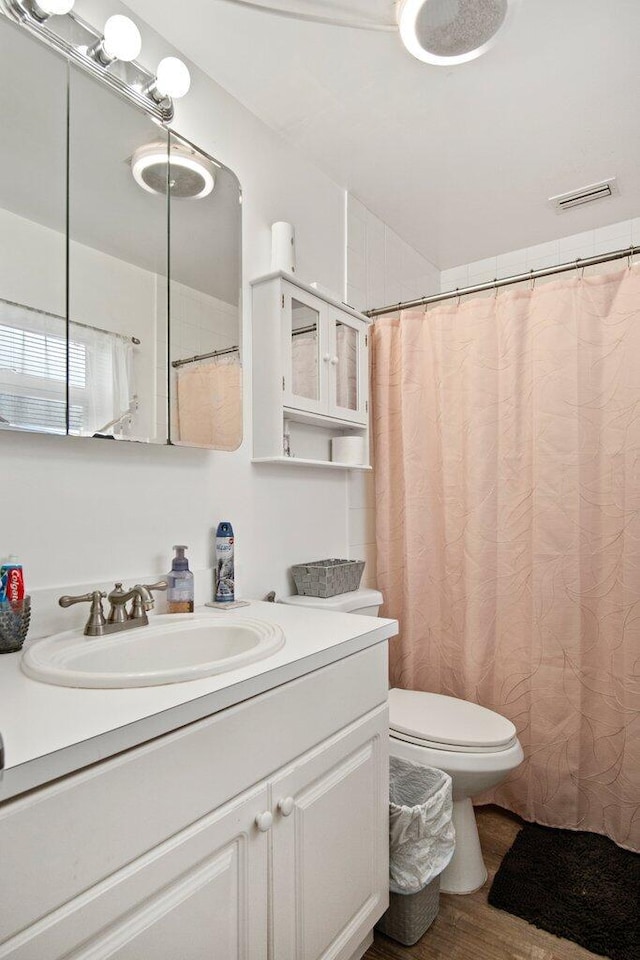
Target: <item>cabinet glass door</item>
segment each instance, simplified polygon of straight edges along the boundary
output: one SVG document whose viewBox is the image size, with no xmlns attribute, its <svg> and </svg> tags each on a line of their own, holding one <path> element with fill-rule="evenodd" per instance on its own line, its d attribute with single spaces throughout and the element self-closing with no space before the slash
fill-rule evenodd
<svg viewBox="0 0 640 960">
<path fill-rule="evenodd" d="M 365 405 L 367 368 L 366 361 L 366 335 L 362 322 L 351 318 L 347 314 L 333 315 L 331 319 L 330 340 L 330 382 L 331 414 L 335 416 L 355 422 L 366 422 L 366 410 Z"/>
<path fill-rule="evenodd" d="M 286 315 L 284 327 L 285 381 L 285 405 L 310 412 L 321 412 L 322 403 L 326 403 L 326 387 L 322 384 L 321 353 L 322 345 L 325 335 L 322 330 L 321 304 L 312 296 L 308 296 L 302 291 L 293 290 L 285 294 L 283 304 Z"/>
</svg>

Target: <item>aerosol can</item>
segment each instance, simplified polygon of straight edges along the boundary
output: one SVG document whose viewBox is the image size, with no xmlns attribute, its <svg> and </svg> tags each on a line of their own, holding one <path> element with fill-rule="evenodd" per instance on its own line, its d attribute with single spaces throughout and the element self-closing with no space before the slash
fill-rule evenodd
<svg viewBox="0 0 640 960">
<path fill-rule="evenodd" d="M 228 522 L 219 522 L 216 533 L 216 570 L 215 599 L 216 603 L 234 602 L 235 598 L 234 573 L 234 537 L 232 525 Z"/>
</svg>

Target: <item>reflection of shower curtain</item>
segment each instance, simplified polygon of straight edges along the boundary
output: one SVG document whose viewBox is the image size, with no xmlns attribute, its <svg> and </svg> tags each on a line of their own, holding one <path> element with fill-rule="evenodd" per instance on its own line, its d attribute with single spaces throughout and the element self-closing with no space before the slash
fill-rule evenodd
<svg viewBox="0 0 640 960">
<path fill-rule="evenodd" d="M 358 371 L 357 342 L 358 334 L 354 329 L 344 324 L 339 324 L 336 329 L 336 339 L 338 363 L 337 369 L 336 400 L 339 407 L 350 410 L 357 410 L 357 375 Z"/>
<path fill-rule="evenodd" d="M 539 287 L 434 307 L 375 322 L 373 336 L 375 362 L 373 388 L 379 585 L 385 596 L 385 615 L 399 618 L 402 638 L 391 643 L 392 684 L 470 698 L 513 719 L 525 750 L 525 763 L 492 795 L 496 802 L 543 824 L 604 833 L 630 849 L 640 850 L 640 267 L 612 275 L 556 281 Z"/>
<path fill-rule="evenodd" d="M 318 386 L 318 343 L 317 332 L 292 335 L 291 347 L 292 353 L 292 393 L 296 396 L 312 399 L 318 399 L 319 395 Z"/>
<path fill-rule="evenodd" d="M 239 447 L 242 441 L 242 367 L 238 357 L 224 357 L 192 363 L 178 368 L 176 372 L 177 394 L 177 439 L 183 442 L 219 450 L 233 451 Z"/>
</svg>

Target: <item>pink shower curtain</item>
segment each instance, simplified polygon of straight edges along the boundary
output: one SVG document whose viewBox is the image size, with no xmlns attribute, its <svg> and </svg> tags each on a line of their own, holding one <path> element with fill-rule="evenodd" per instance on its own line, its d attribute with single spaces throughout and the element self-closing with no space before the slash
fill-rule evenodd
<svg viewBox="0 0 640 960">
<path fill-rule="evenodd" d="M 640 851 L 640 269 L 636 267 L 604 276 L 565 279 L 458 303 L 454 301 L 375 322 L 373 394 L 379 588 L 385 593 L 384 614 L 400 619 L 401 637 L 391 642 L 391 684 L 474 700 L 509 717 L 516 724 L 526 761 L 491 797 L 495 802 L 539 823 L 606 834 L 625 847 Z"/>
</svg>

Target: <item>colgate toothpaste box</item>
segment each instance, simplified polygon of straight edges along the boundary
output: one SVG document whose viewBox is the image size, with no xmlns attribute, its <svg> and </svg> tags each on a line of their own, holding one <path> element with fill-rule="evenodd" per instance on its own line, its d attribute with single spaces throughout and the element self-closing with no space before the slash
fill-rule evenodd
<svg viewBox="0 0 640 960">
<path fill-rule="evenodd" d="M 3 564 L 0 568 L 0 602 L 8 602 L 13 606 L 17 606 L 21 604 L 24 599 L 25 594 L 24 581 L 22 567 L 19 563 L 9 562 Z"/>
</svg>

